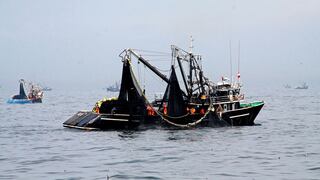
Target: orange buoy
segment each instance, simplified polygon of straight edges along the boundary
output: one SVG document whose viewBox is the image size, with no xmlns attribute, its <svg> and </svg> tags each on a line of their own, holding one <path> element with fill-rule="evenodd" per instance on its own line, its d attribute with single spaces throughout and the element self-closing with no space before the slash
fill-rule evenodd
<svg viewBox="0 0 320 180">
<path fill-rule="evenodd" d="M 196 111 L 194 107 L 193 106 L 190 110 L 190 114 L 195 114 Z"/>
<path fill-rule="evenodd" d="M 166 116 L 167 114 L 167 107 L 166 103 L 163 103 L 163 112 Z"/>
<path fill-rule="evenodd" d="M 148 116 L 155 116 L 155 112 L 153 108 L 149 105 L 147 107 L 147 112 Z"/>
<path fill-rule="evenodd" d="M 200 114 L 203 115 L 205 114 L 205 109 L 203 108 L 200 109 Z"/>
</svg>

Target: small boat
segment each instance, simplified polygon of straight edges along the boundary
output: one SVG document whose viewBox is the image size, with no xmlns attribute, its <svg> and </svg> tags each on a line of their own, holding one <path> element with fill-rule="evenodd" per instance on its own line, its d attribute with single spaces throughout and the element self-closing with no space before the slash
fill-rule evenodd
<svg viewBox="0 0 320 180">
<path fill-rule="evenodd" d="M 283 86 L 285 87 L 283 88 L 289 89 L 292 87 L 288 84 L 287 84 Z"/>
<path fill-rule="evenodd" d="M 227 83 L 223 77 L 224 82 L 215 84 L 205 77 L 200 62 L 201 56 L 186 51 L 176 46 L 172 46 L 172 60 L 169 77 L 163 74 L 147 60 L 133 49 L 125 49 L 120 55 L 123 64 L 122 73 L 122 78 L 118 97 L 103 99 L 97 102 L 91 111 L 80 111 L 67 120 L 63 124 L 64 127 L 92 130 L 117 129 L 146 128 L 157 126 L 180 128 L 208 127 L 227 126 L 240 126 L 255 125 L 254 121 L 264 104 L 264 101 L 258 101 L 243 103 L 244 95 L 240 93 L 240 72 L 238 76 L 239 80 L 237 84 Z M 146 96 L 145 91 L 139 83 L 132 68 L 132 57 L 134 57 L 152 72 L 159 77 L 159 79 L 167 84 L 166 89 L 161 98 L 155 98 L 154 102 L 149 102 Z M 180 71 L 182 79 L 178 80 L 176 69 Z M 186 71 L 183 67 L 187 67 Z"/>
<path fill-rule="evenodd" d="M 20 79 L 22 80 L 19 80 L 20 87 L 19 88 L 19 94 L 17 95 L 12 96 L 7 102 L 9 104 L 19 104 L 36 103 L 42 103 L 43 93 L 40 87 L 35 85 L 29 82 L 30 88 L 28 95 L 28 96 L 26 95 L 24 85 L 26 83 L 24 79 Z"/>
<path fill-rule="evenodd" d="M 298 86 L 294 89 L 308 89 L 308 85 L 304 82 L 301 86 Z"/>
<path fill-rule="evenodd" d="M 46 86 L 46 87 L 41 88 L 42 91 L 51 91 L 53 89 L 51 88 Z"/>
<path fill-rule="evenodd" d="M 115 84 L 110 86 L 106 88 L 107 91 L 112 92 L 119 92 L 120 91 L 120 87 L 118 83 L 116 82 Z"/>
</svg>

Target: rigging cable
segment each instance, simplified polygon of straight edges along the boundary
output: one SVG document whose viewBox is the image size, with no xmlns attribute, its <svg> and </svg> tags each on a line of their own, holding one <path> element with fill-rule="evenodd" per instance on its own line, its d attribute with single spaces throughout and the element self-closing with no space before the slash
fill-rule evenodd
<svg viewBox="0 0 320 180">
<path fill-rule="evenodd" d="M 171 53 L 156 51 L 147 50 L 137 49 L 133 49 L 131 50 L 137 51 L 151 53 L 159 54 L 168 55 L 169 55 L 170 57 Z"/>
</svg>

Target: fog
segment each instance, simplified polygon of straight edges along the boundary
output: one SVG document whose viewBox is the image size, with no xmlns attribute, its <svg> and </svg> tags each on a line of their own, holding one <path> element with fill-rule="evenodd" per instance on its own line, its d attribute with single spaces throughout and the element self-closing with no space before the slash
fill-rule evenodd
<svg viewBox="0 0 320 180">
<path fill-rule="evenodd" d="M 233 75 L 237 72 L 238 44 L 240 40 L 240 68 L 242 81 L 249 86 L 283 86 L 283 84 L 298 85 L 306 81 L 311 87 L 319 85 L 320 33 L 320 0 L 272 0 L 266 1 L 244 0 L 230 0 L 174 1 L 170 0 L 154 1 L 143 0 L 129 1 L 111 1 L 97 0 L 91 1 L 69 0 L 33 0 L 29 1 L 1 0 L 0 5 L 0 87 L 16 87 L 20 78 L 48 85 L 54 88 L 71 88 L 90 89 L 101 88 L 120 80 L 122 64 L 118 55 L 124 48 L 131 48 L 160 51 L 170 53 L 170 45 L 174 44 L 188 50 L 190 41 L 190 34 L 194 39 L 194 45 L 193 52 L 203 55 L 203 67 L 207 76 L 214 81 L 218 81 L 222 75 L 230 75 L 230 52 L 229 43 L 231 40 L 231 53 L 233 60 Z"/>
</svg>

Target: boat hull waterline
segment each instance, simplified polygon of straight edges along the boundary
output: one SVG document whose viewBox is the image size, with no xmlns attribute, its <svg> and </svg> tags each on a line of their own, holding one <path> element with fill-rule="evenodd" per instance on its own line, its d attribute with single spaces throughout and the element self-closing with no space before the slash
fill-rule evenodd
<svg viewBox="0 0 320 180">
<path fill-rule="evenodd" d="M 32 99 L 10 99 L 6 102 L 9 104 L 25 104 L 38 103 L 42 103 L 42 100 L 40 99 L 30 100 Z"/>
<path fill-rule="evenodd" d="M 132 117 L 128 114 L 100 114 L 89 111 L 79 111 L 74 115 L 62 124 L 65 127 L 74 128 L 88 130 L 98 130 L 121 129 L 134 129 L 139 127 L 145 125 L 149 126 L 152 125 L 160 125 L 164 127 L 170 126 L 164 122 L 159 116 L 148 117 L 141 120 L 142 117 Z M 254 121 L 260 111 L 265 104 L 261 101 L 260 104 L 256 106 L 245 107 L 232 111 L 228 111 L 220 113 L 214 111 L 210 112 L 198 126 L 201 127 L 210 127 L 233 126 L 248 126 L 255 125 Z M 191 122 L 174 122 L 177 123 L 193 123 Z"/>
</svg>

